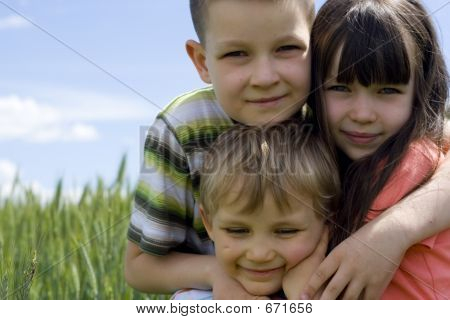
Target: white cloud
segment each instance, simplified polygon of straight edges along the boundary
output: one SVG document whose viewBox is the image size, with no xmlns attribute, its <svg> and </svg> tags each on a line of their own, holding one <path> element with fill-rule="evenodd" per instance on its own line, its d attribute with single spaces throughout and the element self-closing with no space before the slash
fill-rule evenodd
<svg viewBox="0 0 450 320">
<path fill-rule="evenodd" d="M 32 142 L 40 142 L 42 143 L 60 141 L 92 141 L 99 138 L 96 128 L 91 125 L 77 122 L 77 119 L 70 119 L 64 114 L 62 109 L 46 105 L 29 98 L 21 98 L 15 95 L 6 97 L 0 97 L 0 140 L 6 140 L 17 139 Z"/>
<path fill-rule="evenodd" d="M 68 90 L 59 88 L 58 90 L 44 89 L 47 93 L 44 99 L 53 101 L 53 103 L 63 101 L 65 108 L 64 112 L 65 116 L 73 119 L 77 119 L 85 121 L 121 121 L 143 119 L 147 119 L 156 113 L 159 109 L 151 105 L 140 98 L 132 98 L 109 95 L 104 95 L 93 92 L 84 91 Z"/>
<path fill-rule="evenodd" d="M 69 133 L 69 137 L 86 140 L 97 140 L 99 137 L 96 128 L 90 125 L 83 124 L 81 123 L 76 123 L 78 124 L 74 124 L 71 128 L 71 130 Z"/>
<path fill-rule="evenodd" d="M 68 142 L 73 141 L 81 141 L 85 142 L 90 141 L 94 141 L 99 139 L 99 134 L 94 126 L 83 124 L 75 124 L 68 126 L 65 128 L 62 126 L 54 126 L 46 128 L 41 128 L 34 133 L 32 137 L 28 137 L 30 142 L 45 143 L 57 141 L 64 141 Z"/>
<path fill-rule="evenodd" d="M 107 96 L 86 92 L 80 92 L 65 90 L 54 90 L 53 95 L 48 94 L 38 100 L 34 98 L 26 98 L 14 95 L 0 97 L 0 140 L 19 140 L 36 143 L 46 143 L 60 141 L 68 142 L 72 141 L 87 142 L 98 140 L 100 135 L 93 122 L 125 121 L 143 119 L 143 124 L 148 124 L 157 110 L 134 100 L 118 97 Z"/>
<path fill-rule="evenodd" d="M 25 28 L 30 26 L 31 25 L 27 20 L 22 17 L 18 15 L 11 15 L 6 17 L 0 18 L 0 30 L 13 29 Z"/>
</svg>

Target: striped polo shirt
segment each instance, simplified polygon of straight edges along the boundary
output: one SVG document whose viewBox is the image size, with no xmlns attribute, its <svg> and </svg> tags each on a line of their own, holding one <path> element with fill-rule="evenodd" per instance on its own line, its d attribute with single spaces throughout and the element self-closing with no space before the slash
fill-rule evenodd
<svg viewBox="0 0 450 320">
<path fill-rule="evenodd" d="M 171 250 L 203 254 L 213 254 L 213 247 L 204 227 L 198 209 L 199 170 L 202 164 L 204 153 L 212 142 L 223 132 L 232 126 L 233 122 L 222 109 L 218 103 L 211 86 L 184 94 L 175 99 L 158 114 L 153 124 L 149 129 L 146 136 L 143 160 L 141 164 L 139 180 L 135 196 L 128 233 L 128 239 L 139 245 L 144 252 L 156 255 L 165 255 Z"/>
</svg>

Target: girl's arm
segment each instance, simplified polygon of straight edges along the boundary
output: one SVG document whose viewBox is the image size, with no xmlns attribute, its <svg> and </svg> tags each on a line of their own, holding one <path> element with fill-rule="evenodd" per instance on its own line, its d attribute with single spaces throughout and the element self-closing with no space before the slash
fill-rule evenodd
<svg viewBox="0 0 450 320">
<path fill-rule="evenodd" d="M 394 206 L 384 212 L 380 217 L 388 223 L 399 224 L 399 231 L 406 240 L 409 247 L 450 227 L 450 153 L 447 153 L 445 158 L 428 183 L 411 194 Z M 445 130 L 445 145 L 444 149 L 448 149 L 450 142 L 450 122 L 447 120 Z"/>
<path fill-rule="evenodd" d="M 428 183 L 364 226 L 334 249 L 326 258 L 311 278 L 303 293 L 302 298 L 313 297 L 319 288 L 325 283 L 329 281 L 321 296 L 322 299 L 335 299 L 346 289 L 341 297 L 351 299 L 363 298 L 372 299 L 378 299 L 391 280 L 406 250 L 413 245 L 450 227 L 450 157 L 448 153 L 445 159 Z M 447 122 L 446 132 L 447 144 L 449 143 L 449 126 Z"/>
</svg>

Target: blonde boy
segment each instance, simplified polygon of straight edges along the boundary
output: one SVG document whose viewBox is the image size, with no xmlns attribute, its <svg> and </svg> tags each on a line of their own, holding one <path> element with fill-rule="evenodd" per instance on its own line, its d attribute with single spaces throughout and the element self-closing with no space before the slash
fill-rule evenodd
<svg viewBox="0 0 450 320">
<path fill-rule="evenodd" d="M 216 297 L 227 298 L 253 298 L 236 281 L 232 281 L 218 264 L 214 256 L 212 244 L 203 225 L 198 208 L 199 169 L 202 164 L 203 153 L 211 142 L 221 133 L 237 122 L 252 125 L 278 122 L 296 116 L 306 99 L 310 86 L 310 64 L 309 43 L 310 31 L 314 16 L 314 0 L 199 0 L 191 2 L 191 13 L 200 42 L 189 40 L 186 44 L 186 49 L 202 80 L 213 87 L 195 91 L 178 97 L 159 114 L 147 135 L 144 154 L 145 162 L 137 189 L 128 235 L 129 242 L 126 255 L 125 274 L 128 284 L 142 291 L 169 293 L 181 288 L 213 289 Z"/>
<path fill-rule="evenodd" d="M 259 127 L 237 126 L 219 136 L 206 155 L 201 176 L 200 191 L 200 211 L 209 236 L 214 241 L 216 258 L 221 267 L 249 293 L 258 296 L 273 296 L 281 291 L 286 273 L 311 254 L 316 247 L 323 233 L 325 221 L 332 215 L 339 190 L 339 179 L 334 159 L 323 141 L 315 134 L 311 133 L 311 125 L 292 120 L 267 127 Z M 183 290 L 175 295 L 174 299 L 204 299 L 212 298 L 212 294 L 198 290 Z"/>
</svg>

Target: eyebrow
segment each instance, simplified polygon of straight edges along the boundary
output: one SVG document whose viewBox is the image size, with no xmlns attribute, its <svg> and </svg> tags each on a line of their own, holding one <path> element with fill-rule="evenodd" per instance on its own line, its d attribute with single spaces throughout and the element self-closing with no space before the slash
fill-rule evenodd
<svg viewBox="0 0 450 320">
<path fill-rule="evenodd" d="M 216 43 L 217 46 L 240 46 L 245 45 L 246 42 L 238 39 L 230 39 L 226 40 L 218 41 Z"/>
<path fill-rule="evenodd" d="M 281 37 L 277 38 L 277 42 L 287 42 L 294 41 L 299 43 L 305 48 L 307 47 L 309 43 L 306 43 L 303 38 L 296 37 L 292 35 L 286 35 L 284 36 L 279 36 Z"/>
<path fill-rule="evenodd" d="M 246 46 L 248 42 L 235 39 L 232 39 L 228 40 L 218 41 L 216 44 L 218 48 L 233 47 L 239 47 Z M 302 38 L 299 38 L 291 35 L 287 35 L 285 36 L 277 37 L 274 42 L 278 43 L 289 42 L 294 41 L 304 48 L 306 49 L 308 45 Z"/>
<path fill-rule="evenodd" d="M 226 218 L 222 218 L 218 221 L 220 226 L 220 224 L 231 225 L 241 225 L 246 224 L 246 222 L 242 220 L 237 218 L 233 218 L 225 217 Z"/>
</svg>

